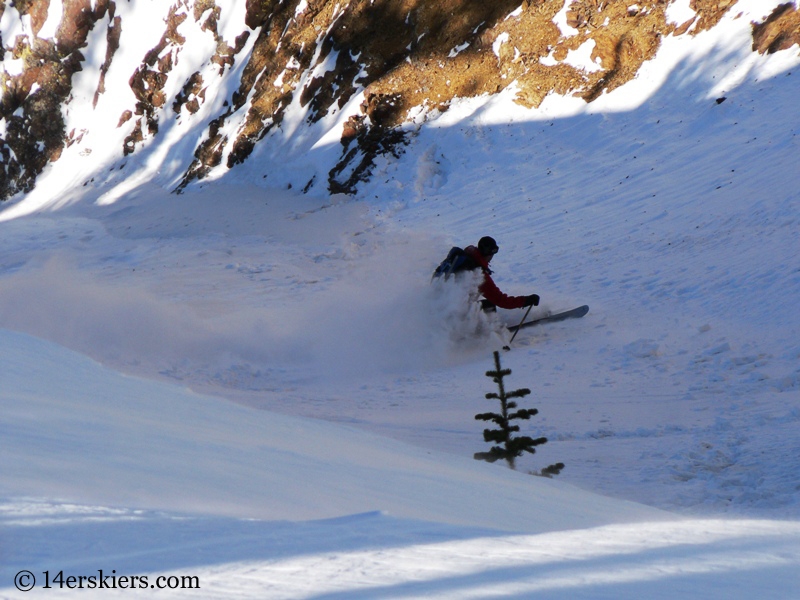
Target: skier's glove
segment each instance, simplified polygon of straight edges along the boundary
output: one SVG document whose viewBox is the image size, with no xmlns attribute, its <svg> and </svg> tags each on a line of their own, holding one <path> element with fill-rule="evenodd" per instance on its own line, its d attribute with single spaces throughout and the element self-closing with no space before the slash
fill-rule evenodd
<svg viewBox="0 0 800 600">
<path fill-rule="evenodd" d="M 539 304 L 540 298 L 538 295 L 534 294 L 526 297 L 523 306 L 526 307 L 533 305 L 534 306 L 538 306 Z"/>
</svg>

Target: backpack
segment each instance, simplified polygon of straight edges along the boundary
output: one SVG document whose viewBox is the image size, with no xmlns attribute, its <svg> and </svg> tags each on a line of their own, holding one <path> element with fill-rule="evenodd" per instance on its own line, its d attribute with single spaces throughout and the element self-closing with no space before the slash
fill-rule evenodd
<svg viewBox="0 0 800 600">
<path fill-rule="evenodd" d="M 471 267 L 473 262 L 461 247 L 452 247 L 447 256 L 439 265 L 435 270 L 431 279 L 443 277 L 445 281 L 453 274 L 467 269 Z"/>
</svg>

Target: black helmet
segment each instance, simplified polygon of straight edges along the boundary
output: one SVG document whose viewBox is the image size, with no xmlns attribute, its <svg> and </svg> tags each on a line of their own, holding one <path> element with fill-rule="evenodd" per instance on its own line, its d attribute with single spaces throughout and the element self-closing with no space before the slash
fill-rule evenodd
<svg viewBox="0 0 800 600">
<path fill-rule="evenodd" d="M 479 240 L 478 244 L 478 248 L 481 254 L 487 257 L 492 255 L 498 252 L 499 248 L 496 242 L 493 238 L 488 236 L 484 236 Z"/>
</svg>

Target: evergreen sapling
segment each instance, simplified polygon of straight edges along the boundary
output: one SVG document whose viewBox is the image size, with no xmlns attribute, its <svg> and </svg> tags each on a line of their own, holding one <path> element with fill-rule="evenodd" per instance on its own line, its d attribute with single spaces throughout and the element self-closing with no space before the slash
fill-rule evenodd
<svg viewBox="0 0 800 600">
<path fill-rule="evenodd" d="M 500 403 L 500 413 L 490 412 L 475 415 L 475 420 L 492 421 L 497 425 L 499 429 L 485 429 L 483 435 L 485 442 L 496 443 L 488 452 L 478 452 L 474 454 L 474 459 L 494 462 L 502 459 L 506 460 L 511 468 L 515 469 L 515 460 L 525 452 L 533 454 L 536 446 L 546 443 L 548 438 L 542 437 L 534 439 L 528 436 L 516 436 L 512 435 L 520 430 L 519 425 L 513 425 L 509 422 L 517 419 L 528 420 L 538 413 L 538 409 L 518 409 L 518 405 L 513 399 L 525 397 L 532 392 L 528 388 L 523 388 L 507 392 L 505 389 L 504 378 L 511 374 L 511 369 L 501 369 L 499 352 L 494 352 L 495 370 L 485 372 L 487 377 L 491 377 L 498 386 L 498 392 L 487 393 L 485 397 L 489 399 L 497 399 Z M 559 473 L 564 466 L 562 462 L 544 468 L 539 474 L 548 477 Z"/>
</svg>

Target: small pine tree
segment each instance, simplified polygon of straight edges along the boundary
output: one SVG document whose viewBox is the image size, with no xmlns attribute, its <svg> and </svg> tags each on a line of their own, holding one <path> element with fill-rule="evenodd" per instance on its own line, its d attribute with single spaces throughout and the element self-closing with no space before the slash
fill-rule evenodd
<svg viewBox="0 0 800 600">
<path fill-rule="evenodd" d="M 536 446 L 546 443 L 548 438 L 542 437 L 534 439 L 528 436 L 515 436 L 511 435 L 521 430 L 519 426 L 509 424 L 513 420 L 520 419 L 527 420 L 538 413 L 537 409 L 517 409 L 517 403 L 510 399 L 525 397 L 530 394 L 530 390 L 526 388 L 505 392 L 504 378 L 511 373 L 511 369 L 501 369 L 499 352 L 494 351 L 495 370 L 486 372 L 486 377 L 491 377 L 498 386 L 499 393 L 487 393 L 485 397 L 489 399 L 496 399 L 500 401 L 501 409 L 500 413 L 489 412 L 475 415 L 475 420 L 492 421 L 498 425 L 499 429 L 491 430 L 485 428 L 483 435 L 484 441 L 498 443 L 487 452 L 479 452 L 474 454 L 474 459 L 492 462 L 502 459 L 506 460 L 511 468 L 515 469 L 515 459 L 525 452 L 533 454 Z M 557 463 L 542 470 L 541 475 L 551 476 L 557 474 L 564 467 L 563 463 Z"/>
</svg>

